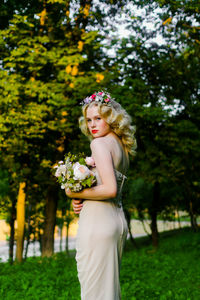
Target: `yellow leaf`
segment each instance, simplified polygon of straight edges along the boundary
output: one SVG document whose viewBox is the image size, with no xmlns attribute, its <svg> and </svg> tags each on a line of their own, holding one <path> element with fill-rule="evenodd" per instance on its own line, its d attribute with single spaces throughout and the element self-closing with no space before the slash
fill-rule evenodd
<svg viewBox="0 0 200 300">
<path fill-rule="evenodd" d="M 62 118 L 60 122 L 62 123 L 60 124 L 64 124 L 66 121 L 66 120 L 64 117 L 63 120 Z"/>
<path fill-rule="evenodd" d="M 67 116 L 69 114 L 65 111 L 64 111 L 60 114 L 63 116 Z"/>
<path fill-rule="evenodd" d="M 69 17 L 70 12 L 68 11 L 66 11 L 66 16 Z"/>
<path fill-rule="evenodd" d="M 33 240 L 34 240 L 35 237 L 33 233 L 30 234 L 30 239 Z"/>
<path fill-rule="evenodd" d="M 72 83 L 71 83 L 68 85 L 72 88 L 74 88 L 74 84 Z"/>
<path fill-rule="evenodd" d="M 163 25 L 165 25 L 171 23 L 172 19 L 172 17 L 170 17 L 166 19 L 162 24 Z"/>
<path fill-rule="evenodd" d="M 45 17 L 46 15 L 46 7 L 41 13 L 41 17 Z"/>
<path fill-rule="evenodd" d="M 36 80 L 34 79 L 36 78 L 32 77 L 29 79 L 33 82 Z"/>
<path fill-rule="evenodd" d="M 43 159 L 41 162 L 41 166 L 45 168 L 50 168 L 52 163 L 51 162 L 50 160 Z"/>
<path fill-rule="evenodd" d="M 64 150 L 64 146 L 62 145 L 57 148 L 57 149 L 59 152 L 63 152 Z"/>
<path fill-rule="evenodd" d="M 68 65 L 65 70 L 67 74 L 70 74 L 72 69 L 71 66 L 72 65 Z"/>
<path fill-rule="evenodd" d="M 83 48 L 84 42 L 80 41 L 78 43 L 78 48 L 80 52 L 84 49 Z"/>
<path fill-rule="evenodd" d="M 76 76 L 78 74 L 78 70 L 77 66 L 73 66 L 71 73 L 72 76 Z"/>
<path fill-rule="evenodd" d="M 43 26 L 45 22 L 46 16 L 46 8 L 38 15 L 42 16 L 40 18 L 40 25 Z"/>
<path fill-rule="evenodd" d="M 97 73 L 96 76 L 96 82 L 98 82 L 98 83 L 102 81 L 104 79 L 104 75 L 99 73 Z"/>
<path fill-rule="evenodd" d="M 84 8 L 83 13 L 85 17 L 88 17 L 90 8 L 90 6 L 91 5 L 87 4 L 86 5 Z"/>
</svg>

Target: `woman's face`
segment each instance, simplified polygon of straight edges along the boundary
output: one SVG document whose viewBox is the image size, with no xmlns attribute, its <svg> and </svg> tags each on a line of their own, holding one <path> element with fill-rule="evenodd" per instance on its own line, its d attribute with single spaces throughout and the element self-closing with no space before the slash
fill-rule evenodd
<svg viewBox="0 0 200 300">
<path fill-rule="evenodd" d="M 94 105 L 90 107 L 88 107 L 86 114 L 86 119 L 88 128 L 91 134 L 94 138 L 101 137 L 106 135 L 111 131 L 110 127 L 100 115 L 98 111 L 98 107 Z"/>
</svg>

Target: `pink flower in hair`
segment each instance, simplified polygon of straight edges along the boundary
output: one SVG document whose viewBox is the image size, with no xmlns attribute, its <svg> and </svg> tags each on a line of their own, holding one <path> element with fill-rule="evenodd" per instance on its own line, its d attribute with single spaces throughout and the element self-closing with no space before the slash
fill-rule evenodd
<svg viewBox="0 0 200 300">
<path fill-rule="evenodd" d="M 81 103 L 81 105 L 86 105 L 94 101 L 100 103 L 110 105 L 114 99 L 115 98 L 111 98 L 110 94 L 106 92 L 102 91 L 97 92 L 93 93 L 90 97 L 86 97 Z"/>
</svg>

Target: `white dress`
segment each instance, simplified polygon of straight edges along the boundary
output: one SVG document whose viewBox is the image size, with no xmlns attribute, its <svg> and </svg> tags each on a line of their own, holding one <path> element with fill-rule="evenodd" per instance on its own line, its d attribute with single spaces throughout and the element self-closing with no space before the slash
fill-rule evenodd
<svg viewBox="0 0 200 300">
<path fill-rule="evenodd" d="M 120 300 L 120 283 L 119 281 L 120 265 L 123 247 L 128 232 L 127 223 L 124 214 L 121 202 L 121 194 L 125 176 L 115 169 L 118 190 L 116 199 L 95 201 L 85 200 L 79 218 L 79 225 L 76 244 L 76 256 L 78 275 L 81 287 L 81 300 Z M 96 169 L 97 184 L 101 184 L 100 179 Z"/>
</svg>

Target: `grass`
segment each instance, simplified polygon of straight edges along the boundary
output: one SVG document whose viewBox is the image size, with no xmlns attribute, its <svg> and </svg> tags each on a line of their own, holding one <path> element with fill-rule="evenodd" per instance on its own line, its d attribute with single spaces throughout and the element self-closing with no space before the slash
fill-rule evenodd
<svg viewBox="0 0 200 300">
<path fill-rule="evenodd" d="M 143 300 L 147 299 L 152 300 L 174 300 L 178 299 L 183 300 L 200 300 L 200 233 L 195 233 L 188 229 L 183 229 L 161 234 L 159 250 L 154 251 L 149 243 L 148 238 L 141 238 L 136 240 L 138 246 L 137 250 L 133 248 L 131 244 L 127 242 L 122 262 L 121 271 L 121 280 L 122 300 Z M 75 257 L 67 257 L 64 253 L 60 253 L 48 259 L 34 258 L 29 258 L 25 263 L 11 266 L 7 263 L 0 263 L 0 299 L 9 300 L 65 300 L 80 300 L 80 292 L 79 283 L 77 277 Z"/>
</svg>

